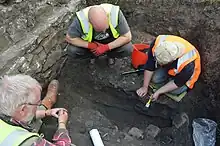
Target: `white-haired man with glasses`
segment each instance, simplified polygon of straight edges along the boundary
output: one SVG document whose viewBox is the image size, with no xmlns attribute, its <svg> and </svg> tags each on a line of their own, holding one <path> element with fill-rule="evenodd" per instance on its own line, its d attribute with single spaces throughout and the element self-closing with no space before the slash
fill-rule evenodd
<svg viewBox="0 0 220 146">
<path fill-rule="evenodd" d="M 58 88 L 58 81 L 54 80 L 49 84 L 47 93 L 44 99 L 41 102 L 41 91 L 42 89 L 38 81 L 27 75 L 18 74 L 18 75 L 9 76 L 5 76 L 0 79 L 0 146 L 55 146 L 67 146 L 71 145 L 71 140 L 68 133 L 66 129 L 66 124 L 68 119 L 68 115 L 66 109 L 60 108 L 51 108 L 56 101 L 57 92 Z M 49 142 L 37 133 L 42 123 L 41 119 L 47 116 L 52 116 L 58 118 L 58 129 L 54 135 L 53 142 Z"/>
</svg>

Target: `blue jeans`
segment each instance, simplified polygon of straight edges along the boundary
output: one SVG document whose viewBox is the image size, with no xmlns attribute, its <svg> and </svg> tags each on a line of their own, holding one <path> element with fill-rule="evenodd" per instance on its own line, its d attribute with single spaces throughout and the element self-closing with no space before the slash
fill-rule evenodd
<svg viewBox="0 0 220 146">
<path fill-rule="evenodd" d="M 169 76 L 167 70 L 163 68 L 158 68 L 160 69 L 157 69 L 154 73 L 151 81 L 156 84 L 158 84 L 162 86 L 166 84 L 168 81 L 172 80 L 171 76 Z M 183 86 L 176 89 L 172 91 L 169 92 L 176 95 L 178 95 L 182 93 L 188 89 L 189 88 L 185 85 L 183 85 Z"/>
</svg>

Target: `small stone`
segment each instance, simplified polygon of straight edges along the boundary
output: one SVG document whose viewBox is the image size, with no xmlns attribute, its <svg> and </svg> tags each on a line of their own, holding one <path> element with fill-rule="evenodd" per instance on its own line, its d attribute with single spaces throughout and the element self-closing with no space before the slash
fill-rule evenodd
<svg viewBox="0 0 220 146">
<path fill-rule="evenodd" d="M 122 141 L 119 139 L 117 139 L 117 142 L 120 143 Z"/>
<path fill-rule="evenodd" d="M 128 133 L 129 135 L 138 139 L 143 139 L 144 135 L 143 137 L 143 131 L 135 127 L 134 127 L 130 129 Z"/>
<path fill-rule="evenodd" d="M 173 32 L 173 28 L 171 27 L 169 27 L 168 30 L 169 32 Z"/>
<path fill-rule="evenodd" d="M 180 35 L 180 36 L 184 37 L 188 34 L 187 31 L 188 30 L 183 29 L 185 30 L 178 30 L 178 31 Z"/>
<path fill-rule="evenodd" d="M 96 90 L 97 90 L 101 89 L 97 86 L 94 86 L 95 91 Z"/>
<path fill-rule="evenodd" d="M 8 0 L 0 0 L 0 4 L 1 4 L 7 1 Z"/>
<path fill-rule="evenodd" d="M 22 0 L 17 0 L 14 2 L 18 3 L 22 2 Z"/>
<path fill-rule="evenodd" d="M 124 139 L 128 141 L 133 141 L 133 138 L 129 135 L 125 133 L 125 135 Z"/>
<path fill-rule="evenodd" d="M 10 42 L 7 38 L 7 37 L 2 35 L 1 37 L 0 35 L 0 49 L 4 48 L 8 48 L 10 46 Z M 2 51 L 2 50 L 1 49 L 1 51 Z"/>
<path fill-rule="evenodd" d="M 126 84 L 127 84 L 127 81 L 124 81 L 121 83 Z"/>
<path fill-rule="evenodd" d="M 2 26 L 1 28 L 0 26 L 0 33 L 1 35 L 5 33 L 6 31 L 6 26 Z"/>
<path fill-rule="evenodd" d="M 89 128 L 93 127 L 94 123 L 93 121 L 89 120 L 90 121 L 86 121 L 85 124 L 86 127 Z"/>
<path fill-rule="evenodd" d="M 150 124 L 146 129 L 145 132 L 146 136 L 149 137 L 155 138 L 159 133 L 161 130 L 160 128 L 154 125 Z"/>
<path fill-rule="evenodd" d="M 115 133 L 119 131 L 118 127 L 116 126 L 114 126 L 114 130 L 113 130 Z"/>
<path fill-rule="evenodd" d="M 184 125 L 186 122 L 188 127 L 189 122 L 189 118 L 187 114 L 186 113 L 182 113 L 177 115 L 176 115 L 172 121 L 172 124 L 178 129 Z"/>
<path fill-rule="evenodd" d="M 106 141 L 110 141 L 110 135 L 107 133 L 105 133 L 102 137 L 103 140 Z"/>
<path fill-rule="evenodd" d="M 86 132 L 86 128 L 84 127 L 80 127 L 79 131 L 81 134 L 85 134 Z"/>
<path fill-rule="evenodd" d="M 160 137 L 160 142 L 165 145 L 166 143 L 166 145 L 171 143 L 173 139 L 169 136 L 162 136 L 164 137 Z"/>
</svg>

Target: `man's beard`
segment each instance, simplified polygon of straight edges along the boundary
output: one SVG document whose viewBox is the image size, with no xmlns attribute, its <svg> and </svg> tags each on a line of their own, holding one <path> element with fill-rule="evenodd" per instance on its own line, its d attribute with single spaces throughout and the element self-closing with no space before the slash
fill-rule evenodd
<svg viewBox="0 0 220 146">
<path fill-rule="evenodd" d="M 27 123 L 29 126 L 29 123 L 30 125 L 33 120 L 35 116 L 36 115 L 30 112 L 29 114 L 28 112 L 28 116 L 27 114 L 25 121 L 24 119 L 25 123 Z"/>
</svg>

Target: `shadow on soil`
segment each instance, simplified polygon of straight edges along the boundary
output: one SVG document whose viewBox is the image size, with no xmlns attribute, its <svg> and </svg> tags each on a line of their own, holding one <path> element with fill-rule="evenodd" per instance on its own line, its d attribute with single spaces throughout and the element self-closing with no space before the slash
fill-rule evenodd
<svg viewBox="0 0 220 146">
<path fill-rule="evenodd" d="M 144 131 L 149 124 L 153 124 L 162 129 L 156 140 L 162 145 L 172 145 L 181 146 L 179 145 L 188 146 L 193 145 L 191 134 L 192 133 L 192 129 L 191 125 L 192 119 L 199 117 L 207 117 L 213 119 L 213 117 L 207 113 L 208 109 L 206 108 L 209 101 L 204 98 L 203 97 L 204 88 L 199 82 L 194 91 L 188 93 L 188 94 L 180 104 L 178 109 L 187 113 L 190 118 L 189 126 L 178 130 L 174 130 L 170 119 L 152 116 L 147 116 L 139 114 L 134 110 L 134 105 L 139 102 L 134 96 L 128 96 L 121 87 L 116 88 L 111 84 L 109 83 L 112 78 L 107 77 L 118 75 L 111 72 L 112 69 L 106 66 L 104 60 L 99 60 L 93 69 L 87 61 L 80 61 L 76 62 L 72 60 L 68 60 L 59 78 L 60 83 L 59 92 L 59 98 L 56 106 L 68 109 L 69 113 L 69 123 L 68 128 L 74 143 L 78 145 L 92 145 L 88 134 L 88 130 L 83 122 L 89 120 L 85 117 L 78 116 L 78 114 L 84 111 L 97 111 L 104 117 L 109 120 L 112 125 L 116 125 L 120 131 L 124 131 L 127 132 L 131 127 L 136 127 Z M 42 131 L 44 132 L 47 139 L 52 139 L 52 132 L 54 132 L 55 126 L 45 126 L 49 128 L 42 127 Z M 51 125 L 56 124 L 56 119 L 46 119 L 44 123 Z M 158 104 L 155 109 L 160 109 L 162 106 Z M 104 125 L 100 119 L 100 124 L 98 120 L 98 125 Z M 100 78 L 99 74 L 103 74 L 102 73 L 106 75 Z M 166 143 L 168 135 L 169 139 L 169 143 Z M 76 112 L 76 108 L 80 109 Z"/>
</svg>

